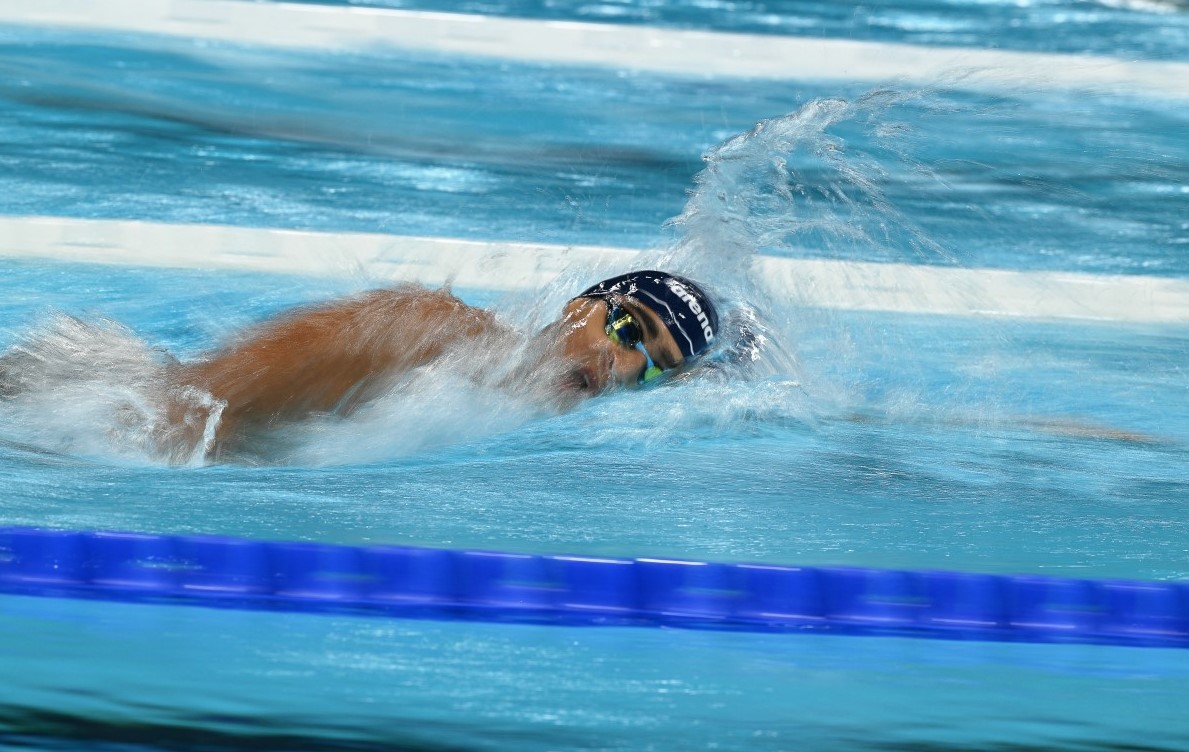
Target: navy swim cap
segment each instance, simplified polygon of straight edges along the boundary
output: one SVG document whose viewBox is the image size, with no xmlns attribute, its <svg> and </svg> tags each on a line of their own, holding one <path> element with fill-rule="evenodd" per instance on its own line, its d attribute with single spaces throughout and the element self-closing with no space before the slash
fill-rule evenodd
<svg viewBox="0 0 1189 752">
<path fill-rule="evenodd" d="M 578 298 L 606 298 L 616 295 L 630 296 L 657 314 L 670 332 L 687 360 L 703 353 L 714 339 L 718 326 L 718 316 L 715 307 L 703 290 L 690 280 L 660 271 L 644 270 L 621 275 L 601 282 L 587 289 Z"/>
</svg>

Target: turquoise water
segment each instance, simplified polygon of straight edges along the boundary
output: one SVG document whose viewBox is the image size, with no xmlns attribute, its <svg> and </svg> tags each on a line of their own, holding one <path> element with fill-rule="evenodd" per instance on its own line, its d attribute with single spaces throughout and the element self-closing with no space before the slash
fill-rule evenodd
<svg viewBox="0 0 1189 752">
<path fill-rule="evenodd" d="M 75 404 L 9 409 L 4 474 L 8 490 L 0 524 L 228 534 L 264 538 L 504 549 L 545 553 L 676 556 L 693 558 L 1160 579 L 1189 577 L 1184 539 L 1185 458 L 1189 412 L 1181 379 L 1189 346 L 1182 330 L 1114 325 L 1078 325 L 804 311 L 797 372 L 752 379 L 705 379 L 644 392 L 611 395 L 565 415 L 535 414 L 491 394 L 424 387 L 406 402 L 398 394 L 356 419 L 289 429 L 282 443 L 250 461 L 275 467 L 221 465 L 186 471 L 169 467 L 114 430 L 100 408 L 113 388 L 101 382 Z M 213 346 L 228 329 L 293 304 L 348 291 L 360 283 L 96 266 L 6 262 L 4 320 L 35 333 L 47 307 L 123 321 L 148 342 L 187 359 Z M 1140 433 L 1152 442 L 1082 438 L 1028 424 L 1052 417 Z M 524 299 L 463 293 L 514 318 Z"/>
<path fill-rule="evenodd" d="M 968 643 L 874 638 L 798 637 L 649 629 L 587 629 L 342 618 L 5 598 L 0 633 L 6 644 L 37 635 L 34 646 L 5 656 L 10 675 L 26 678 L 0 687 L 0 716 L 10 748 L 58 749 L 473 750 L 868 749 L 1184 749 L 1183 699 L 1189 672 L 1183 651 Z"/>
<path fill-rule="evenodd" d="M 133 396 L 119 361 L 163 349 L 183 359 L 198 357 L 238 329 L 288 307 L 352 292 L 388 281 L 0 260 L 0 345 L 27 343 L 63 324 L 58 314 L 119 323 L 86 383 L 0 406 L 0 525 L 222 534 L 274 539 L 488 548 L 501 550 L 1173 580 L 1188 578 L 1189 336 L 1186 327 L 815 310 L 761 291 L 743 269 L 756 254 L 1184 277 L 1189 144 L 1184 103 L 1131 95 L 897 90 L 871 96 L 858 86 L 724 82 L 385 54 L 276 53 L 140 37 L 7 29 L 0 50 L 0 213 L 626 245 L 715 281 L 732 311 L 754 304 L 772 340 L 757 365 L 601 399 L 562 415 L 443 378 L 385 397 L 358 416 L 286 429 L 253 454 L 219 466 L 172 467 L 143 449 L 137 425 L 117 420 L 110 405 Z M 12 749 L 997 749 L 1185 749 L 1189 654 L 1177 650 L 545 627 L 252 613 L 5 596 L 0 599 L 0 739 Z M 456 292 L 531 332 L 595 271 L 576 264 L 565 289 Z M 695 190 L 736 200 L 670 225 Z M 767 117 L 771 127 L 727 152 L 713 147 Z M 1112 43 L 1081 29 L 1084 50 Z"/>
<path fill-rule="evenodd" d="M 762 120 L 790 113 L 817 99 L 862 99 L 871 85 L 676 77 L 388 52 L 329 53 L 265 50 L 143 36 L 0 29 L 0 185 L 5 213 L 225 224 L 654 248 L 669 241 L 662 223 L 680 213 L 705 151 Z M 813 189 L 842 184 L 852 193 L 861 188 L 809 148 L 793 156 L 800 183 L 810 188 L 798 232 L 771 245 L 769 252 L 846 259 L 1188 277 L 1189 257 L 1184 251 L 1189 155 L 1184 102 L 1107 89 L 1097 93 L 1038 91 L 1005 81 L 990 94 L 948 88 L 894 89 L 829 127 L 846 163 L 869 173 L 895 214 L 839 217 L 866 230 L 862 238 L 812 229 L 813 220 L 827 221 L 833 195 Z M 916 228 L 935 245 L 923 250 L 906 228 Z M 874 205 L 871 195 L 856 197 L 866 211 Z M 805 145 L 826 149 L 822 138 Z"/>
</svg>

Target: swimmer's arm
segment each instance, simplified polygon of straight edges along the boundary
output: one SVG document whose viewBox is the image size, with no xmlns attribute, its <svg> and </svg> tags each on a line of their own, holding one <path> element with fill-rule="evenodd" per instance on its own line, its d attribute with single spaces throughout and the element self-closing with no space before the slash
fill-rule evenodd
<svg viewBox="0 0 1189 752">
<path fill-rule="evenodd" d="M 1104 425 L 1090 420 L 1070 417 L 1051 417 L 1017 416 L 997 419 L 973 418 L 966 419 L 951 415 L 943 420 L 945 425 L 963 428 L 986 428 L 992 426 L 1004 428 L 1023 428 L 1037 433 L 1069 438 L 1080 438 L 1156 445 L 1173 443 L 1172 439 L 1138 431 Z M 888 420 L 887 416 L 880 417 L 867 413 L 855 413 L 847 416 L 847 420 L 858 423 L 876 423 Z"/>
<path fill-rule="evenodd" d="M 1170 444 L 1169 439 L 1147 433 L 1104 425 L 1084 419 L 1070 418 L 1042 418 L 1030 417 L 1019 419 L 1018 424 L 1036 431 L 1053 435 L 1076 438 L 1085 438 L 1143 444 Z"/>
<path fill-rule="evenodd" d="M 346 409 L 346 403 L 365 398 L 368 387 L 428 362 L 462 341 L 473 340 L 499 328 L 490 313 L 467 305 L 449 293 L 411 286 L 371 292 L 351 299 L 289 313 L 261 325 L 236 342 L 203 361 L 181 367 L 178 381 L 185 385 L 200 387 L 225 403 L 218 436 L 225 439 L 244 421 L 267 423 L 312 412 Z"/>
</svg>

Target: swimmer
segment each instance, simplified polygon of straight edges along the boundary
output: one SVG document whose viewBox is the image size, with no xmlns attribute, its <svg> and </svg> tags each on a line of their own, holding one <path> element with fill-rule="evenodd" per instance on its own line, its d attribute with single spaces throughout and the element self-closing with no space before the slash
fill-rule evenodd
<svg viewBox="0 0 1189 752">
<path fill-rule="evenodd" d="M 241 446 L 260 430 L 315 414 L 346 414 L 391 388 L 400 376 L 444 358 L 463 367 L 479 353 L 510 351 L 526 337 L 501 324 L 489 311 L 467 305 L 447 291 L 404 285 L 284 313 L 247 331 L 225 347 L 197 361 L 170 368 L 173 394 L 208 394 L 208 410 L 218 410 L 217 427 L 206 454 L 217 457 L 225 448 Z M 561 410 L 613 389 L 646 385 L 684 368 L 706 352 L 715 339 L 719 321 L 715 306 L 699 284 L 665 272 L 645 270 L 613 277 L 584 290 L 565 305 L 558 320 L 536 333 L 524 362 L 503 380 L 535 380 Z M 174 458 L 200 443 L 206 419 L 194 419 L 192 398 L 171 404 L 167 433 L 160 441 Z"/>
</svg>

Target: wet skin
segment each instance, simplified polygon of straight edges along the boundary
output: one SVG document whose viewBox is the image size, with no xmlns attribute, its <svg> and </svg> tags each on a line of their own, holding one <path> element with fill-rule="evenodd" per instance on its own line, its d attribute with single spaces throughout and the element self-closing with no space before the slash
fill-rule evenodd
<svg viewBox="0 0 1189 752">
<path fill-rule="evenodd" d="M 198 361 L 178 366 L 173 373 L 173 389 L 199 388 L 224 405 L 210 454 L 219 455 L 221 448 L 249 441 L 255 431 L 315 413 L 349 414 L 356 406 L 384 392 L 396 377 L 454 351 L 510 350 L 524 337 L 499 323 L 489 311 L 469 306 L 446 291 L 403 286 L 285 313 L 248 331 L 227 346 Z M 646 367 L 646 357 L 636 349 L 614 343 L 605 332 L 609 303 L 600 299 L 576 299 L 566 304 L 559 319 L 534 335 L 535 355 L 520 373 L 524 379 L 543 383 L 556 406 L 565 410 L 583 399 L 621 387 L 635 387 Z M 655 364 L 666 370 L 680 366 L 684 359 L 675 341 L 656 314 L 627 296 L 613 300 L 640 323 L 644 345 Z M 183 416 L 184 407 L 178 406 L 170 421 L 173 428 L 162 439 L 170 454 L 184 454 L 184 447 L 200 440 L 201 420 Z"/>
<path fill-rule="evenodd" d="M 168 416 L 154 438 L 159 453 L 171 461 L 189 462 L 197 448 L 212 460 L 252 445 L 260 430 L 319 413 L 344 414 L 395 387 L 400 376 L 448 355 L 451 366 L 465 370 L 459 375 L 496 388 L 528 392 L 563 410 L 587 398 L 622 387 L 635 388 L 647 364 L 643 353 L 612 341 L 606 333 L 608 302 L 602 299 L 576 299 L 565 305 L 558 320 L 530 336 L 503 325 L 490 312 L 467 305 L 448 292 L 407 285 L 291 311 L 248 329 L 222 348 L 192 362 L 165 364 L 159 392 L 152 398 Z M 18 400 L 26 391 L 44 389 L 45 365 L 56 356 L 32 343 L 0 354 L 0 400 Z M 1147 443 L 1170 443 L 1167 439 L 1091 423 L 1077 418 L 1023 416 L 1007 422 L 1047 434 Z M 680 349 L 657 315 L 628 296 L 611 300 L 639 322 L 645 348 L 657 366 L 670 371 L 684 365 Z M 494 353 L 500 359 L 505 353 L 516 360 L 513 367 L 493 376 L 485 372 Z M 205 429 L 217 423 L 212 443 Z"/>
<path fill-rule="evenodd" d="M 613 388 L 636 386 L 647 365 L 646 357 L 636 349 L 614 343 L 606 333 L 608 302 L 604 299 L 579 298 L 571 301 L 564 308 L 557 326 L 560 347 L 557 354 L 570 366 L 564 386 L 592 397 Z M 656 365 L 665 370 L 678 368 L 683 362 L 683 356 L 675 340 L 656 314 L 630 297 L 622 296 L 611 299 L 639 323 L 644 336 L 643 344 Z"/>
</svg>

